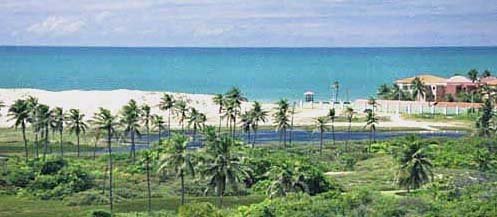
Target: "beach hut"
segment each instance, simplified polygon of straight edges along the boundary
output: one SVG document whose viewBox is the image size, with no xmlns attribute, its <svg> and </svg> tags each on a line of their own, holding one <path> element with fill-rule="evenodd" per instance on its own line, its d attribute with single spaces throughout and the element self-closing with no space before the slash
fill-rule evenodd
<svg viewBox="0 0 497 217">
<path fill-rule="evenodd" d="M 310 91 L 306 91 L 304 94 L 305 98 L 305 102 L 310 103 L 314 102 L 314 92 Z"/>
</svg>

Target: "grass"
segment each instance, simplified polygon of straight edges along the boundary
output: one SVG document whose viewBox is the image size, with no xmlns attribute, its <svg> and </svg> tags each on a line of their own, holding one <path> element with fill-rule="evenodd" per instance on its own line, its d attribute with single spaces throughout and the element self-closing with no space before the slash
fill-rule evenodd
<svg viewBox="0 0 497 217">
<path fill-rule="evenodd" d="M 108 206 L 66 206 L 62 201 L 46 200 L 36 200 L 7 195 L 0 195 L 0 216 L 5 217 L 54 217 L 77 216 L 87 216 L 92 210 L 99 209 L 108 210 Z M 147 199 L 135 199 L 131 201 L 125 201 L 115 204 L 115 212 L 118 213 L 139 212 L 146 211 L 147 207 Z M 176 212 L 180 204 L 180 199 L 177 197 L 169 197 L 165 198 L 152 198 L 152 208 L 154 211 L 163 210 Z M 265 199 L 265 196 L 259 196 L 230 197 L 225 197 L 223 203 L 225 208 L 231 208 L 260 202 Z M 208 202 L 216 204 L 218 199 L 215 197 L 195 197 L 197 198 L 187 199 L 187 203 L 204 202 Z"/>
</svg>

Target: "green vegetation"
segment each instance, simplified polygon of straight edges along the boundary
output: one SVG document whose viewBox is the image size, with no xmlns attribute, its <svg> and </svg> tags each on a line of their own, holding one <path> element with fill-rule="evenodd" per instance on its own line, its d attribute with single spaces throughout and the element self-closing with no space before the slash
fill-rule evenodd
<svg viewBox="0 0 497 217">
<path fill-rule="evenodd" d="M 366 141 L 327 141 L 322 135 L 318 144 L 286 142 L 287 130 L 292 128 L 289 103 L 281 99 L 275 118 L 281 137 L 280 143 L 255 146 L 258 123 L 266 120 L 268 114 L 255 102 L 247 112 L 240 111 L 240 103 L 246 100 L 237 88 L 217 97 L 221 125 L 225 119 L 227 128 L 216 126 L 204 126 L 204 114 L 188 106 L 187 102 L 165 97 L 161 109 L 179 117 L 184 129 L 153 143 L 148 150 L 134 149 L 134 136 L 149 131 L 166 131 L 166 122 L 159 114 L 151 114 L 146 106 L 139 106 L 131 100 L 116 117 L 103 107 L 88 121 L 75 111 L 61 117 L 62 109 L 37 108 L 34 115 L 30 109 L 38 100 L 30 98 L 16 102 L 9 110 L 19 129 L 0 129 L 0 150 L 6 161 L 0 172 L 0 216 L 262 216 L 497 216 L 497 144 L 495 134 L 493 104 L 482 110 L 477 121 L 479 129 L 475 136 L 456 139 L 450 138 L 423 139 L 412 136 L 381 141 L 373 139 L 376 128 L 375 99 L 371 100 L 372 109 L 366 111 L 365 126 L 371 131 L 371 139 Z M 326 117 L 316 117 L 315 130 L 322 134 L 330 129 L 337 115 L 332 110 Z M 249 138 L 234 138 L 238 126 Z M 355 110 L 347 109 L 346 118 L 350 123 L 355 115 Z M 36 154 L 41 144 L 45 157 L 41 158 Z M 129 141 L 132 153 L 128 153 L 127 145 Z M 52 130 L 47 132 L 47 122 Z"/>
</svg>

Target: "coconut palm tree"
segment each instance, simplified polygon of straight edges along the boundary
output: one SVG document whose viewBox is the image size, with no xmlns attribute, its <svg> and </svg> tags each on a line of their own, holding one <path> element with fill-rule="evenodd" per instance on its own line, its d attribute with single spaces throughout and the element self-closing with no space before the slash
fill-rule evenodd
<svg viewBox="0 0 497 217">
<path fill-rule="evenodd" d="M 340 86 L 338 81 L 334 81 L 332 85 L 333 89 L 335 89 L 335 97 L 333 105 L 338 101 L 339 88 Z"/>
<path fill-rule="evenodd" d="M 134 163 L 136 159 L 136 153 L 135 136 L 141 136 L 141 134 L 139 130 L 140 126 L 139 121 L 140 123 L 140 117 L 141 111 L 138 106 L 135 100 L 130 100 L 128 104 L 123 106 L 123 107 L 121 111 L 121 116 L 120 123 L 122 127 L 123 125 L 124 130 L 124 134 L 130 137 L 131 141 L 131 150 L 130 155 L 132 159 Z"/>
<path fill-rule="evenodd" d="M 478 76 L 479 72 L 475 69 L 471 69 L 467 74 L 469 79 L 473 82 L 471 83 L 475 83 L 476 80 L 478 80 Z"/>
<path fill-rule="evenodd" d="M 368 127 L 370 132 L 369 134 L 370 139 L 369 146 L 369 151 L 371 148 L 371 144 L 374 142 L 376 142 L 375 138 L 376 126 L 378 123 L 378 121 L 374 114 L 372 109 L 367 109 L 365 110 L 366 116 L 366 123 L 364 127 Z"/>
<path fill-rule="evenodd" d="M 243 182 L 247 178 L 249 177 L 249 169 L 242 162 L 241 156 L 233 150 L 233 147 L 236 143 L 231 137 L 224 135 L 220 137 L 214 139 L 216 140 L 207 142 L 208 146 L 207 148 L 208 158 L 206 167 L 203 171 L 204 176 L 208 177 L 209 182 L 208 187 L 216 192 L 219 198 L 219 206 L 222 207 L 223 202 L 223 198 L 226 192 L 226 189 L 230 187 L 236 189 L 238 184 Z"/>
<path fill-rule="evenodd" d="M 426 94 L 426 87 L 425 85 L 419 77 L 415 77 L 411 84 L 412 86 L 412 97 L 414 98 L 418 98 L 419 102 L 420 101 L 424 98 L 425 98 Z"/>
<path fill-rule="evenodd" d="M 75 134 L 77 138 L 77 156 L 80 157 L 80 135 L 81 133 L 85 133 L 88 127 L 85 121 L 84 122 L 84 117 L 85 115 L 81 113 L 79 109 L 71 109 L 67 115 L 67 117 L 65 118 L 67 122 L 67 126 L 69 129 L 70 134 Z"/>
<path fill-rule="evenodd" d="M 52 122 L 51 126 L 53 130 L 58 132 L 59 134 L 60 153 L 62 158 L 63 158 L 64 151 L 63 150 L 63 138 L 64 124 L 65 118 L 63 108 L 59 107 L 55 107 L 51 112 L 52 118 Z"/>
<path fill-rule="evenodd" d="M 219 134 L 221 130 L 222 120 L 222 114 L 221 116 L 224 107 L 224 103 L 225 99 L 223 94 L 216 94 L 215 96 L 214 94 L 213 100 L 214 104 L 219 106 L 218 112 L 219 116 L 219 121 L 218 132 Z"/>
<path fill-rule="evenodd" d="M 323 145 L 323 138 L 324 132 L 328 131 L 329 130 L 327 126 L 329 119 L 327 116 L 323 116 L 315 119 L 315 131 L 319 132 L 320 134 L 320 150 L 319 148 L 320 154 L 322 153 Z"/>
<path fill-rule="evenodd" d="M 433 174 L 431 170 L 432 164 L 425 152 L 427 147 L 426 145 L 418 141 L 409 138 L 407 142 L 404 146 L 397 160 L 400 164 L 399 171 L 397 177 L 398 184 L 406 188 L 408 192 L 412 189 L 416 189 L 425 183 L 429 182 Z"/>
<path fill-rule="evenodd" d="M 140 163 L 145 169 L 146 171 L 147 188 L 148 204 L 148 212 L 150 213 L 152 209 L 151 204 L 151 182 L 150 177 L 151 163 L 153 156 L 152 152 L 150 150 L 146 150 L 142 152 L 142 157 Z"/>
<path fill-rule="evenodd" d="M 481 76 L 485 78 L 486 77 L 491 77 L 492 75 L 491 71 L 487 70 L 484 70 L 484 71 Z"/>
<path fill-rule="evenodd" d="M 51 118 L 51 114 L 49 106 L 43 104 L 39 104 L 36 108 L 36 121 L 35 125 L 39 132 L 40 132 L 42 136 L 42 140 L 44 141 L 43 156 L 43 161 L 47 160 L 46 159 L 46 156 L 48 152 L 49 135 L 50 129 Z"/>
<path fill-rule="evenodd" d="M 351 133 L 351 129 L 352 121 L 354 117 L 355 112 L 353 108 L 351 107 L 347 107 L 345 110 L 345 115 L 349 124 L 348 125 L 348 137 L 346 141 L 346 145 L 348 148 L 348 144 L 350 139 Z"/>
<path fill-rule="evenodd" d="M 175 102 L 173 95 L 167 94 L 165 93 L 161 99 L 159 106 L 159 109 L 163 111 L 167 111 L 168 113 L 168 136 L 172 135 L 171 134 L 171 113 L 173 110 Z"/>
<path fill-rule="evenodd" d="M 189 138 L 183 135 L 178 134 L 174 134 L 168 142 L 167 148 L 164 154 L 160 156 L 159 172 L 169 171 L 173 171 L 180 180 L 181 186 L 181 205 L 185 204 L 185 189 L 184 180 L 187 175 L 195 176 L 194 157 L 193 153 L 188 150 Z"/>
<path fill-rule="evenodd" d="M 247 136 L 247 143 L 250 143 L 251 137 L 251 132 L 254 120 L 253 115 L 250 111 L 246 111 L 240 115 L 240 117 L 241 127 L 243 131 Z"/>
<path fill-rule="evenodd" d="M 96 153 L 98 144 L 102 135 L 102 130 L 98 128 L 98 125 L 94 130 L 94 143 L 93 156 L 93 160 L 96 160 Z"/>
<path fill-rule="evenodd" d="M 159 142 L 160 143 L 162 139 L 161 138 L 162 131 L 166 130 L 165 129 L 164 124 L 165 126 L 165 123 L 162 116 L 158 115 L 153 115 L 152 118 L 152 125 L 154 129 L 158 130 Z"/>
<path fill-rule="evenodd" d="M 10 120 L 14 121 L 14 127 L 16 130 L 20 127 L 22 131 L 22 135 L 24 143 L 25 155 L 25 160 L 27 163 L 28 159 L 28 147 L 27 143 L 28 143 L 26 136 L 26 129 L 28 120 L 30 115 L 29 114 L 29 109 L 26 100 L 21 99 L 17 99 L 9 108 L 8 112 L 8 116 L 10 116 Z"/>
<path fill-rule="evenodd" d="M 292 143 L 293 132 L 294 124 L 294 118 L 295 112 L 296 102 L 293 102 L 293 105 L 291 110 L 289 111 L 291 116 L 289 131 L 289 144 L 291 147 Z"/>
<path fill-rule="evenodd" d="M 281 99 L 281 100 L 277 102 L 278 108 L 277 107 L 277 112 L 273 115 L 274 119 L 274 121 L 276 124 L 276 130 L 279 131 L 280 137 L 280 145 L 282 140 L 283 142 L 283 146 L 286 147 L 286 131 L 290 125 L 289 124 L 289 120 L 288 113 L 289 105 L 287 100 L 285 99 Z"/>
<path fill-rule="evenodd" d="M 145 104 L 141 106 L 141 118 L 144 125 L 146 129 L 147 137 L 147 146 L 150 147 L 150 127 L 152 115 L 151 114 L 151 107 L 146 104 Z"/>
<path fill-rule="evenodd" d="M 272 177 L 272 181 L 266 193 L 270 198 L 281 196 L 286 196 L 290 192 L 309 192 L 309 188 L 305 182 L 305 175 L 286 163 L 285 163 L 280 166 L 277 166 L 270 169 L 268 173 L 268 176 Z"/>
<path fill-rule="evenodd" d="M 102 108 L 100 108 L 98 113 L 95 113 L 93 121 L 93 124 L 99 129 L 107 132 L 107 142 L 109 158 L 108 166 L 109 176 L 109 198 L 111 215 L 113 215 L 113 171 L 112 148 L 112 138 L 115 132 L 115 128 L 117 124 L 116 120 L 117 118 L 111 114 L 109 110 Z"/>
<path fill-rule="evenodd" d="M 181 126 L 182 132 L 185 133 L 184 124 L 184 123 L 188 116 L 188 109 L 187 104 L 184 100 L 180 100 L 175 102 L 174 109 L 176 115 L 178 119 L 178 121 Z"/>
<path fill-rule="evenodd" d="M 35 145 L 35 155 L 37 159 L 39 156 L 38 151 L 39 147 L 39 143 L 38 139 L 40 131 L 39 127 L 37 123 L 37 108 L 39 104 L 38 99 L 38 98 L 32 96 L 28 96 L 26 100 L 27 107 L 28 109 L 29 117 L 27 121 L 31 124 L 34 132 L 35 137 L 34 141 Z"/>
<path fill-rule="evenodd" d="M 328 113 L 328 117 L 331 122 L 331 128 L 332 136 L 333 146 L 335 146 L 335 131 L 334 124 L 336 117 L 336 112 L 335 108 L 331 108 Z"/>
<path fill-rule="evenodd" d="M 202 130 L 205 124 L 206 120 L 206 115 L 200 112 L 194 108 L 190 108 L 190 111 L 188 119 L 188 128 L 193 127 L 193 134 L 192 138 L 194 143 L 196 139 L 196 135 L 198 130 Z"/>
<path fill-rule="evenodd" d="M 256 141 L 257 134 L 259 123 L 261 122 L 265 123 L 267 120 L 268 115 L 268 111 L 263 110 L 260 103 L 256 101 L 254 101 L 252 108 L 250 112 L 252 113 L 253 117 L 253 119 L 252 128 L 254 132 L 254 136 L 252 146 L 252 148 L 254 148 Z"/>
<path fill-rule="evenodd" d="M 225 100 L 223 103 L 225 112 L 223 116 L 226 120 L 227 128 L 229 129 L 229 133 L 234 139 L 234 132 L 233 128 L 234 122 L 233 120 L 236 120 L 236 107 L 233 101 L 234 100 L 226 99 Z"/>
<path fill-rule="evenodd" d="M 246 102 L 248 101 L 246 97 L 243 96 L 243 94 L 240 89 L 236 87 L 232 87 L 225 95 L 226 100 L 232 104 L 234 111 L 233 120 L 233 135 L 236 135 L 236 123 L 237 123 L 236 119 L 238 115 L 240 112 L 242 102 Z"/>
</svg>

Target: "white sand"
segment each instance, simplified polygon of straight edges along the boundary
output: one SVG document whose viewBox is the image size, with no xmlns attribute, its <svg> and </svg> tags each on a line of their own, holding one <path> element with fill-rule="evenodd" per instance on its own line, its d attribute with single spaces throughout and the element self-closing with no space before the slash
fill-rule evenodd
<svg viewBox="0 0 497 217">
<path fill-rule="evenodd" d="M 164 92 L 157 92 L 130 90 L 94 91 L 71 90 L 69 91 L 50 91 L 35 89 L 0 89 L 0 99 L 7 107 L 0 110 L 0 127 L 8 127 L 12 126 L 12 122 L 8 120 L 7 113 L 8 108 L 16 99 L 25 98 L 29 96 L 37 97 L 40 103 L 46 104 L 52 107 L 60 106 L 66 110 L 74 108 L 80 109 L 85 115 L 87 120 L 91 119 L 100 106 L 112 111 L 113 114 L 118 114 L 122 107 L 132 99 L 136 100 L 138 104 L 147 104 L 152 107 L 152 113 L 163 115 L 167 121 L 167 113 L 158 109 L 158 105 Z M 181 99 L 187 101 L 189 106 L 194 107 L 207 115 L 207 125 L 215 125 L 219 124 L 218 106 L 213 103 L 212 99 L 213 95 L 199 94 L 170 93 L 177 99 Z M 297 104 L 294 119 L 294 125 L 312 125 L 316 117 L 326 115 L 330 105 L 315 105 L 311 108 L 308 104 L 302 108 Z M 445 123 L 437 124 L 402 120 L 398 116 L 390 115 L 392 121 L 380 123 L 379 127 L 401 127 L 424 128 L 428 130 L 434 130 L 433 126 L 451 126 Z M 264 103 L 262 106 L 264 110 L 270 111 L 269 121 L 260 125 L 273 125 L 271 120 L 276 104 Z M 242 112 L 251 108 L 251 102 L 242 104 Z M 172 127 L 179 127 L 178 122 L 173 118 L 171 123 Z M 346 126 L 349 124 L 341 122 L 336 124 L 336 126 Z M 353 126 L 364 126 L 364 123 L 353 123 Z M 339 109 L 336 114 L 342 114 Z"/>
</svg>

